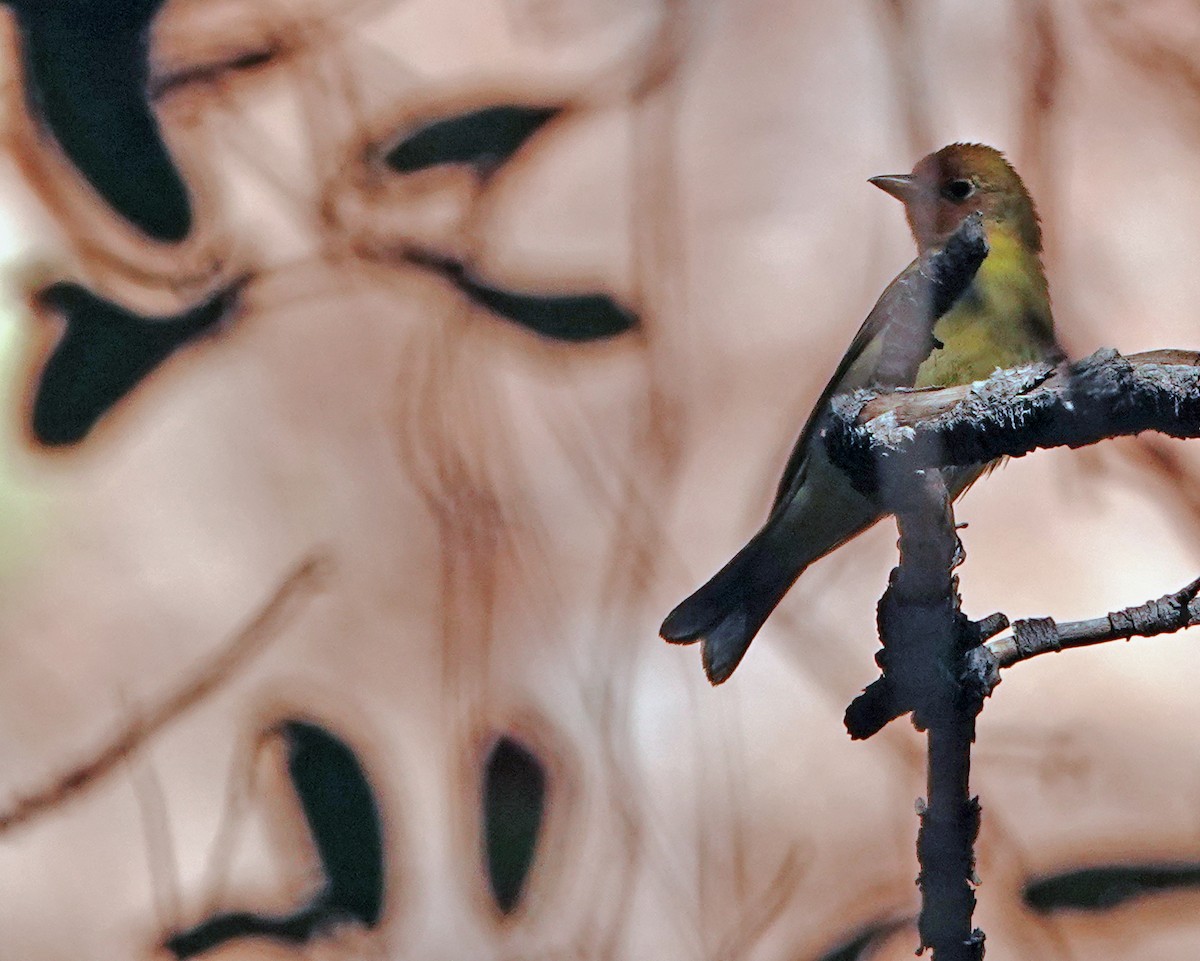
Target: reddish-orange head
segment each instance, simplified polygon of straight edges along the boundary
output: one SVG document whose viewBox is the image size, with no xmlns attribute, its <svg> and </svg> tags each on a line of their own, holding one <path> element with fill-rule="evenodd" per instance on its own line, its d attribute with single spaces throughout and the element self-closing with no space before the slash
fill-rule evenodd
<svg viewBox="0 0 1200 961">
<path fill-rule="evenodd" d="M 1031 251 L 1041 252 L 1041 233 L 1034 203 L 1020 177 L 999 151 L 985 145 L 957 143 L 945 147 L 919 161 L 910 174 L 873 177 L 869 182 L 904 202 L 909 223 L 920 251 L 941 244 L 952 234 L 967 216 L 977 211 L 983 214 L 985 228 L 1001 228 L 1014 235 Z"/>
</svg>

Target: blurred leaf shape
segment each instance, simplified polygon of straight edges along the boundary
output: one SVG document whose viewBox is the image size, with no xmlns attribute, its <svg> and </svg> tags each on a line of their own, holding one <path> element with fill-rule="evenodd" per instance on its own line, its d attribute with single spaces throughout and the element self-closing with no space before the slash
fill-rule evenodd
<svg viewBox="0 0 1200 961">
<path fill-rule="evenodd" d="M 292 913 L 279 916 L 263 916 L 248 912 L 233 912 L 215 916 L 166 940 L 165 947 L 179 960 L 196 957 L 236 939 L 252 937 L 271 938 L 291 944 L 305 944 L 312 940 L 329 921 L 327 914 L 308 905 Z"/>
<path fill-rule="evenodd" d="M 486 178 L 511 158 L 534 134 L 563 111 L 560 106 L 531 106 L 506 104 L 490 106 L 436 120 L 418 128 L 386 152 L 385 163 L 396 173 L 407 174 L 442 165 L 457 164 L 473 166 L 480 176 Z M 605 294 L 547 295 L 513 292 L 477 280 L 463 264 L 414 251 L 408 260 L 435 269 L 477 303 L 543 337 L 568 342 L 584 342 L 612 337 L 638 326 L 638 316 Z"/>
<path fill-rule="evenodd" d="M 1024 901 L 1035 912 L 1046 914 L 1058 911 L 1107 911 L 1133 900 L 1172 890 L 1200 887 L 1200 863 L 1175 864 L 1117 864 L 1100 866 L 1062 873 L 1031 882 L 1024 889 Z"/>
<path fill-rule="evenodd" d="M 370 928 L 379 922 L 383 907 L 384 875 L 382 820 L 373 790 L 353 750 L 325 729 L 313 723 L 289 721 L 283 727 L 289 750 L 288 769 L 329 883 L 325 899 L 333 910 L 347 914 Z"/>
<path fill-rule="evenodd" d="M 536 107 L 516 105 L 495 105 L 437 120 L 418 128 L 385 153 L 385 164 L 397 173 L 406 174 L 441 165 L 460 164 L 474 166 L 482 176 L 488 176 L 504 163 L 537 131 L 561 112 L 560 107 Z"/>
<path fill-rule="evenodd" d="M 502 736 L 496 742 L 484 763 L 482 801 L 483 842 L 485 867 L 493 899 L 502 913 L 511 914 L 520 903 L 528 876 L 533 863 L 544 818 L 547 788 L 547 773 L 535 754 L 509 736 Z"/>
<path fill-rule="evenodd" d="M 192 214 L 186 187 L 168 152 L 148 100 L 148 52 L 150 23 L 165 0 L 7 0 L 17 18 L 29 110 L 51 131 L 68 159 L 108 204 L 137 229 L 159 241 L 178 242 L 191 230 Z"/>
<path fill-rule="evenodd" d="M 72 445 L 84 439 L 99 420 L 146 376 L 181 346 L 213 329 L 235 306 L 240 285 L 228 287 L 202 303 L 179 314 L 165 317 L 144 317 L 104 299 L 77 284 L 63 282 L 44 289 L 39 298 L 43 305 L 59 313 L 67 330 L 48 357 L 35 387 L 32 416 L 33 435 L 46 446 Z"/>
<path fill-rule="evenodd" d="M 429 269 L 441 275 L 476 304 L 543 337 L 571 343 L 579 343 L 609 338 L 636 328 L 640 323 L 638 315 L 604 294 L 552 295 L 515 292 L 485 283 L 475 278 L 468 267 L 457 261 L 413 249 L 406 254 L 407 262 Z"/>
<path fill-rule="evenodd" d="M 381 815 L 373 791 L 363 769 L 351 748 L 321 725 L 293 720 L 279 726 L 287 747 L 287 768 L 325 875 L 325 886 L 310 902 L 295 911 L 280 915 L 265 915 L 248 912 L 230 912 L 214 916 L 167 939 L 164 946 L 179 959 L 191 958 L 238 938 L 267 937 L 295 944 L 305 944 L 339 923 L 352 920 L 370 928 L 378 924 L 382 914 L 384 894 L 384 859 Z"/>
<path fill-rule="evenodd" d="M 638 317 L 605 294 L 545 296 L 522 294 L 483 284 L 464 274 L 454 281 L 461 291 L 493 312 L 542 336 L 568 342 L 585 342 L 613 337 L 638 326 Z"/>
</svg>

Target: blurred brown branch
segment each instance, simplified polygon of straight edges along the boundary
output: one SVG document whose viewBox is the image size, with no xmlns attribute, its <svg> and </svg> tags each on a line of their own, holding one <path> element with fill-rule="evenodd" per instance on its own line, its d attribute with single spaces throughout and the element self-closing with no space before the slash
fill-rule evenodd
<svg viewBox="0 0 1200 961">
<path fill-rule="evenodd" d="M 47 784 L 9 802 L 0 809 L 0 834 L 64 802 L 112 772 L 125 759 L 177 717 L 210 695 L 279 635 L 316 591 L 325 565 L 321 556 L 309 555 L 291 570 L 256 614 L 180 687 L 151 709 L 130 719 L 120 731 L 87 759 L 72 766 L 55 777 Z"/>
</svg>

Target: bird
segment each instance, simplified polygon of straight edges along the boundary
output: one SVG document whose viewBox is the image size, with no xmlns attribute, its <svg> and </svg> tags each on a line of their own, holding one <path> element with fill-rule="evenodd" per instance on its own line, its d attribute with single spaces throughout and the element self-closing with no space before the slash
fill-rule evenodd
<svg viewBox="0 0 1200 961">
<path fill-rule="evenodd" d="M 679 644 L 701 643 L 704 672 L 714 686 L 729 679 L 757 633 L 805 568 L 877 522 L 886 512 L 877 500 L 856 490 L 848 475 L 830 461 L 820 437 L 835 396 L 869 387 L 947 387 L 987 378 L 997 369 L 1040 361 L 1059 362 L 1065 357 L 1055 334 L 1048 286 L 1043 267 L 1041 226 L 1033 199 L 1016 171 L 999 150 L 977 143 L 953 143 L 922 158 L 909 174 L 874 176 L 868 182 L 902 202 L 917 249 L 918 257 L 888 285 L 852 341 L 794 445 L 766 521 L 743 548 L 706 583 L 674 608 L 659 628 L 662 639 Z M 970 282 L 946 305 L 911 296 L 922 269 L 970 218 L 982 225 L 987 252 Z M 908 363 L 902 381 L 881 382 L 885 350 L 897 345 L 921 352 Z M 946 481 L 952 497 L 958 496 L 992 464 L 950 470 Z"/>
</svg>

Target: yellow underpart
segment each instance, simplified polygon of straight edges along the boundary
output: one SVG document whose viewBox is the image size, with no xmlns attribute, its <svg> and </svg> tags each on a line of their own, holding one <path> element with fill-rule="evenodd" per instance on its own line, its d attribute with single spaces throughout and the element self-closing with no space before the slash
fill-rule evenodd
<svg viewBox="0 0 1200 961">
<path fill-rule="evenodd" d="M 915 387 L 945 386 L 968 383 L 988 377 L 995 369 L 1043 360 L 1053 339 L 1049 294 L 1039 255 L 1022 244 L 1013 234 L 995 225 L 988 229 L 989 252 L 970 287 L 934 326 L 934 336 L 944 345 L 920 365 L 915 381 Z"/>
</svg>

